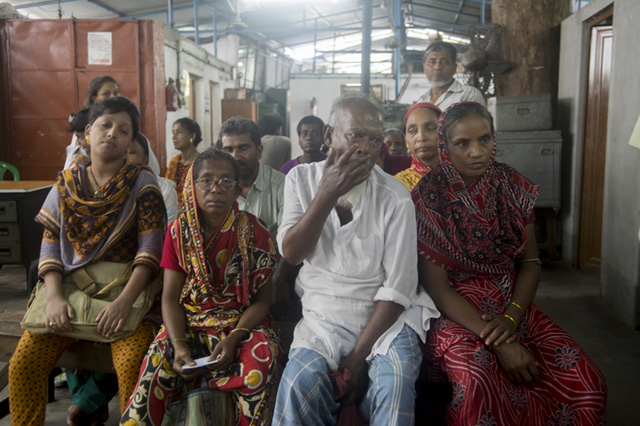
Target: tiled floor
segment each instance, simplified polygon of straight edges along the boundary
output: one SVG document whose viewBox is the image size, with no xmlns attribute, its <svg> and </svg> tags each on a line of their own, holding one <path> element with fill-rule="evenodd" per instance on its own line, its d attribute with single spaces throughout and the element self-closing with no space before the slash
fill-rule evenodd
<svg viewBox="0 0 640 426">
<path fill-rule="evenodd" d="M 602 370 L 607 379 L 608 389 L 608 426 L 640 426 L 640 332 L 632 330 L 622 324 L 602 301 L 599 296 L 599 275 L 595 273 L 569 269 L 553 264 L 545 264 L 536 302 L 586 350 Z M 27 299 L 24 269 L 16 266 L 6 266 L 0 270 L 0 311 L 23 309 Z M 58 389 L 55 396 L 57 401 L 48 405 L 46 425 L 58 425 L 65 424 L 66 412 L 70 399 L 67 389 Z M 110 405 L 110 419 L 106 425 L 117 425 L 118 405 L 114 398 Z M 0 420 L 0 426 L 10 426 L 9 416 Z M 6 397 L 7 389 L 0 392 L 0 398 Z"/>
</svg>

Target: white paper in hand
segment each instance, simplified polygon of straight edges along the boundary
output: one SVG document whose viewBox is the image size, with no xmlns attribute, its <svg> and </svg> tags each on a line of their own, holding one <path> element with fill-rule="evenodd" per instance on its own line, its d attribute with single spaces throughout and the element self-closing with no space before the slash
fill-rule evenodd
<svg viewBox="0 0 640 426">
<path fill-rule="evenodd" d="M 219 357 L 215 359 L 210 361 L 208 360 L 209 356 L 204 356 L 206 357 L 199 358 L 194 360 L 194 361 L 196 365 L 191 366 L 186 364 L 182 366 L 183 371 L 184 370 L 189 370 L 196 369 L 216 364 L 219 360 Z"/>
</svg>

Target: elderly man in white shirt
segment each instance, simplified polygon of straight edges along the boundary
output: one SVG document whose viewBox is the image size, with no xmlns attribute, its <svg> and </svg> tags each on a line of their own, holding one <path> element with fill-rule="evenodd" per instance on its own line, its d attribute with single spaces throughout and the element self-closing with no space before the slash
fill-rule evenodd
<svg viewBox="0 0 640 426">
<path fill-rule="evenodd" d="M 278 390 L 273 425 L 336 424 L 340 407 L 355 403 L 364 421 L 372 425 L 412 425 L 414 421 L 415 381 L 418 377 L 422 355 L 418 342 L 425 337 L 429 319 L 439 315 L 432 300 L 418 284 L 415 209 L 408 192 L 399 181 L 375 166 L 383 140 L 383 125 L 379 109 L 364 97 L 341 97 L 335 102 L 324 130 L 325 142 L 330 148 L 327 160 L 319 163 L 303 164 L 291 170 L 286 179 L 283 219 L 277 236 L 282 255 L 291 264 L 304 263 L 296 282 L 296 292 L 302 297 L 303 317 L 296 327 L 287 365 Z M 351 379 L 342 397 L 337 396 L 329 374 Z"/>
<path fill-rule="evenodd" d="M 463 85 L 454 78 L 457 66 L 457 52 L 454 46 L 449 43 L 440 41 L 430 44 L 425 51 L 423 62 L 423 68 L 430 85 L 430 89 L 420 98 L 418 102 L 429 102 L 436 105 L 443 111 L 453 104 L 463 101 L 471 101 L 479 103 L 484 106 L 485 101 L 481 91 L 475 87 Z"/>
</svg>

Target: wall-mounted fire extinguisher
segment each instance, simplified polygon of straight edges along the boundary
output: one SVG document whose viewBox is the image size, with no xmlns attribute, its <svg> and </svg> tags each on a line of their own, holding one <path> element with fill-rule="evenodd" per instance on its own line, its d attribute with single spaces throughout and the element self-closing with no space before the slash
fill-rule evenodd
<svg viewBox="0 0 640 426">
<path fill-rule="evenodd" d="M 173 79 L 169 77 L 168 83 L 165 89 L 166 103 L 166 107 L 167 111 L 176 111 L 179 107 L 179 95 L 175 84 Z"/>
</svg>

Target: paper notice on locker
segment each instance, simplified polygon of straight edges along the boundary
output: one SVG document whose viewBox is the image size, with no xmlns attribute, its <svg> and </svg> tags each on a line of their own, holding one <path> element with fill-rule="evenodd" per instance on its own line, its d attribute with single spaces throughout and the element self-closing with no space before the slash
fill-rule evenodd
<svg viewBox="0 0 640 426">
<path fill-rule="evenodd" d="M 90 32 L 87 34 L 88 40 L 88 65 L 103 65 L 108 66 L 112 65 L 112 32 Z"/>
</svg>

